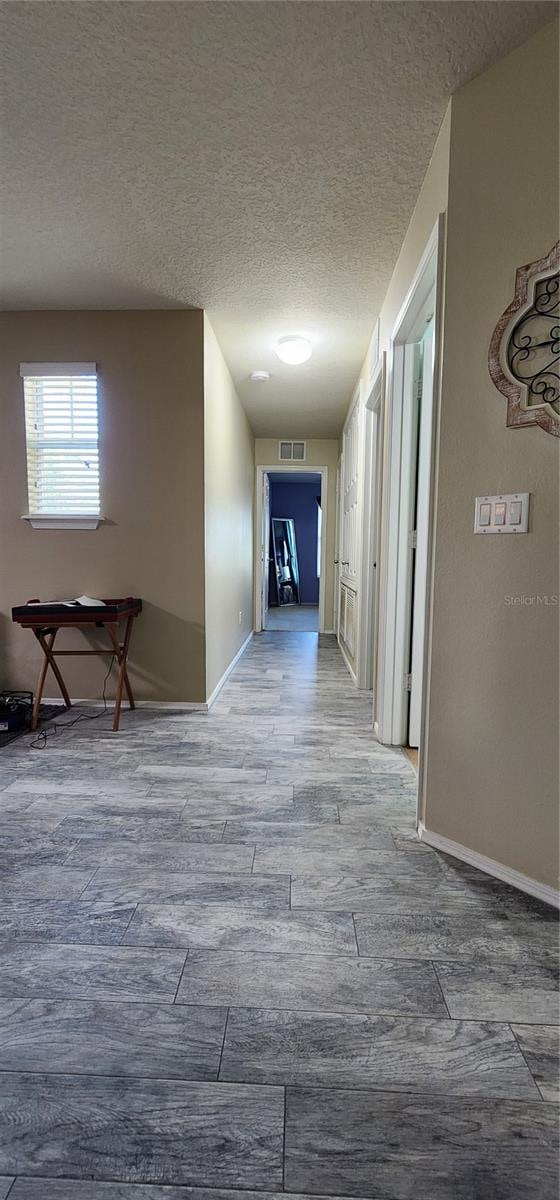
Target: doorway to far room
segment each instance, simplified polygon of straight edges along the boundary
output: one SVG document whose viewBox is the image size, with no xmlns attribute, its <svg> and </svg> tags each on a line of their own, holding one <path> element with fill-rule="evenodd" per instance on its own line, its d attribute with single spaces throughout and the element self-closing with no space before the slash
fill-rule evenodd
<svg viewBox="0 0 560 1200">
<path fill-rule="evenodd" d="M 269 519 L 263 522 L 265 582 L 265 602 L 263 606 L 263 627 L 269 631 L 318 632 L 321 565 L 322 511 L 321 500 L 321 474 L 313 472 L 268 472 Z"/>
</svg>

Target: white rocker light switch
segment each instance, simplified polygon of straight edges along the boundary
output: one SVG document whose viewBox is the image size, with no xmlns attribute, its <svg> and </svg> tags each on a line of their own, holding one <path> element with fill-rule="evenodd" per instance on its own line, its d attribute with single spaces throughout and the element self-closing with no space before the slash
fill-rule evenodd
<svg viewBox="0 0 560 1200">
<path fill-rule="evenodd" d="M 475 509 L 474 532 L 478 534 L 487 534 L 528 533 L 529 492 L 477 497 L 475 501 Z"/>
</svg>

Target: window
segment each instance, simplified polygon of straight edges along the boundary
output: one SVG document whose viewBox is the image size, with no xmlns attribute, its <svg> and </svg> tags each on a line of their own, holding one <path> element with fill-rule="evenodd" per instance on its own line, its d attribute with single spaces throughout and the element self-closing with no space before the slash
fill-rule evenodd
<svg viewBox="0 0 560 1200">
<path fill-rule="evenodd" d="M 95 363 L 27 363 L 20 366 L 24 387 L 29 518 L 32 524 L 61 526 L 96 527 L 100 519 L 97 376 Z"/>
</svg>

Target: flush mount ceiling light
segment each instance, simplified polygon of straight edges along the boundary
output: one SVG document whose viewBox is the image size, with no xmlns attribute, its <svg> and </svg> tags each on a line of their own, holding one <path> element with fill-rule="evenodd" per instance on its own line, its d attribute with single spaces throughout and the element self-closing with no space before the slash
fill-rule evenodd
<svg viewBox="0 0 560 1200">
<path fill-rule="evenodd" d="M 257 370 L 252 373 L 250 377 L 251 381 L 256 382 L 263 383 L 269 381 L 270 377 L 270 373 L 264 370 Z"/>
<path fill-rule="evenodd" d="M 292 334 L 278 339 L 276 346 L 276 353 L 282 362 L 292 365 L 298 365 L 303 363 L 309 359 L 312 353 L 312 345 L 308 338 L 300 335 Z"/>
</svg>

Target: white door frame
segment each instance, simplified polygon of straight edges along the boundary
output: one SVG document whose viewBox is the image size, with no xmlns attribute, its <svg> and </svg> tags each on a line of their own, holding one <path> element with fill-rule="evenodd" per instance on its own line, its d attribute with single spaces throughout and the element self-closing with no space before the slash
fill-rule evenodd
<svg viewBox="0 0 560 1200">
<path fill-rule="evenodd" d="M 333 613 L 333 630 L 338 642 L 340 630 L 340 559 L 342 539 L 342 471 L 343 461 L 341 455 L 338 460 L 336 478 L 335 507 L 335 532 L 333 584 L 334 588 Z"/>
<path fill-rule="evenodd" d="M 325 632 L 325 594 L 327 559 L 328 479 L 328 466 L 315 466 L 305 462 L 296 464 L 292 463 L 280 463 L 256 466 L 256 491 L 255 506 L 256 510 L 255 531 L 255 601 L 254 624 L 255 632 L 262 632 L 262 607 L 261 600 L 263 585 L 263 561 L 262 552 L 263 522 L 263 498 L 264 476 L 271 473 L 316 474 L 321 477 L 321 499 L 322 521 L 321 554 L 321 571 L 319 583 L 319 632 Z"/>
<path fill-rule="evenodd" d="M 360 572 L 360 591 L 358 617 L 357 687 L 369 691 L 374 687 L 377 648 L 378 576 L 377 568 L 380 532 L 382 411 L 385 382 L 385 352 L 377 361 L 370 378 L 365 401 L 364 448 L 362 467 L 364 481 L 361 537 Z"/>
<path fill-rule="evenodd" d="M 424 649 L 419 784 L 419 815 L 423 790 L 423 768 L 428 700 L 432 617 L 433 532 L 439 427 L 445 218 L 442 213 L 435 225 L 403 305 L 396 320 L 390 341 L 388 381 L 388 416 L 386 433 L 384 503 L 382 544 L 383 577 L 380 582 L 379 661 L 378 683 L 377 730 L 380 741 L 386 744 L 401 745 L 406 734 L 407 720 L 407 696 L 404 677 L 408 669 L 410 642 L 411 555 L 408 539 L 408 512 L 410 484 L 410 457 L 412 450 L 406 401 L 413 371 L 412 345 L 418 341 L 431 314 L 434 318 L 434 346 L 432 448 L 430 478 L 430 507 L 426 607 L 426 633 Z"/>
<path fill-rule="evenodd" d="M 261 584 L 261 625 L 265 626 L 269 605 L 269 564 L 270 558 L 269 554 L 270 534 L 270 484 L 267 476 L 263 476 L 262 503 L 262 561 Z"/>
</svg>

